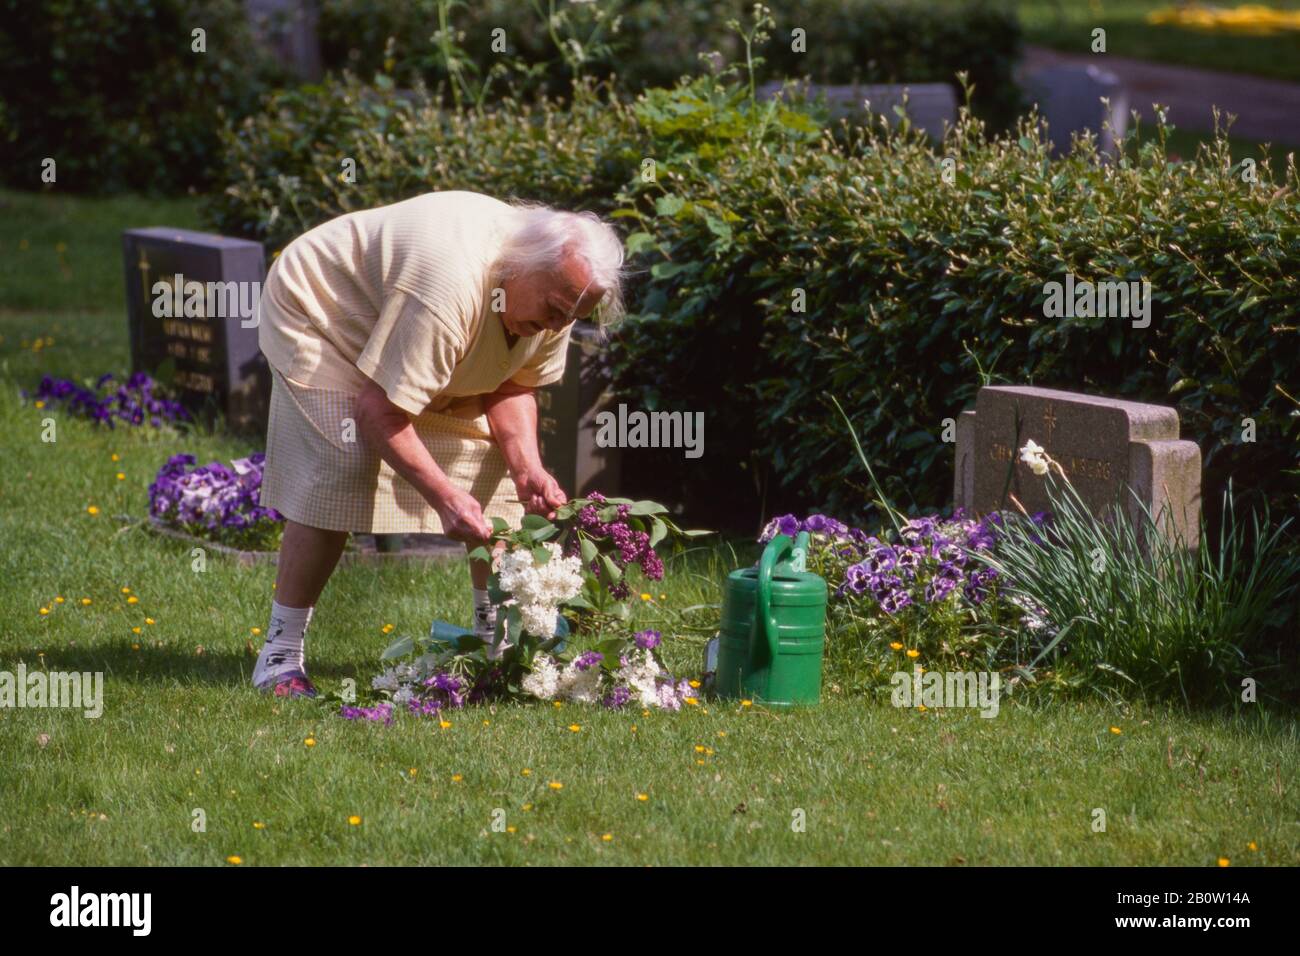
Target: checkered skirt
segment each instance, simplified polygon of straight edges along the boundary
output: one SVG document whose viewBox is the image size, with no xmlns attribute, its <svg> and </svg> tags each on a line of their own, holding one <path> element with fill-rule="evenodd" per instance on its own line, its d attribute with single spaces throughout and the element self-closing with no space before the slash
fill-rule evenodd
<svg viewBox="0 0 1300 956">
<path fill-rule="evenodd" d="M 356 399 L 347 392 L 303 386 L 272 369 L 273 376 L 264 473 L 259 502 L 298 523 L 321 529 L 373 533 L 442 533 L 439 515 L 411 485 L 399 476 L 356 431 Z M 412 420 L 417 433 L 435 461 L 453 483 L 479 501 L 487 518 L 499 516 L 516 526 L 524 513 L 503 457 L 480 407 L 462 415 L 426 412 Z"/>
</svg>

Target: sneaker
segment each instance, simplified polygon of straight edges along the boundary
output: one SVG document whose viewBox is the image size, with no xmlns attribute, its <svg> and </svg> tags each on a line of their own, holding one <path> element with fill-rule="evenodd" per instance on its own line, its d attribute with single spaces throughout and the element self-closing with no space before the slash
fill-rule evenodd
<svg viewBox="0 0 1300 956">
<path fill-rule="evenodd" d="M 262 689 L 271 691 L 274 696 L 285 698 L 308 697 L 317 697 L 317 690 L 305 673 L 281 675 L 274 684 Z"/>
</svg>

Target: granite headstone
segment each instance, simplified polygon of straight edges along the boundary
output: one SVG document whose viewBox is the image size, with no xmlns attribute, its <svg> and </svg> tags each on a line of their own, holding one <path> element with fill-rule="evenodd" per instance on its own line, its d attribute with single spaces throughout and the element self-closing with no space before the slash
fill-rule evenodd
<svg viewBox="0 0 1300 956">
<path fill-rule="evenodd" d="M 1031 439 L 1059 464 L 1089 510 L 1099 518 L 1114 513 L 1117 506 L 1137 526 L 1142 507 L 1161 520 L 1162 532 L 1195 547 L 1199 528 L 1201 481 L 1201 454 L 1197 443 L 1180 439 L 1178 414 L 1174 408 L 1057 390 L 1019 386 L 987 386 L 978 391 L 975 410 L 963 412 L 957 423 L 954 504 L 976 515 L 1012 507 L 1011 495 L 1030 512 L 1051 510 L 1045 481 L 1020 460 L 1019 450 Z"/>
<path fill-rule="evenodd" d="M 127 230 L 123 236 L 128 315 L 133 370 L 147 372 L 169 382 L 186 408 L 197 414 L 220 411 L 232 429 L 252 431 L 265 428 L 270 386 L 269 370 L 258 344 L 258 304 L 266 266 L 261 243 L 166 227 Z"/>
</svg>

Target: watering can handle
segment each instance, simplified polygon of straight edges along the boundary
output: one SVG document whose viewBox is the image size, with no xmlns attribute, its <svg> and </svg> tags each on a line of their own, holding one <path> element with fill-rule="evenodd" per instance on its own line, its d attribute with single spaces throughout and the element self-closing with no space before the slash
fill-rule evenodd
<svg viewBox="0 0 1300 956">
<path fill-rule="evenodd" d="M 775 535 L 765 549 L 761 558 L 757 580 L 756 609 L 754 628 L 757 633 L 761 627 L 761 634 L 765 638 L 771 657 L 774 661 L 778 654 L 778 643 L 777 624 L 771 613 L 771 578 L 777 563 L 789 553 L 793 552 L 795 570 L 803 571 L 810 537 L 808 532 L 801 530 L 793 541 L 789 536 L 782 534 Z"/>
</svg>

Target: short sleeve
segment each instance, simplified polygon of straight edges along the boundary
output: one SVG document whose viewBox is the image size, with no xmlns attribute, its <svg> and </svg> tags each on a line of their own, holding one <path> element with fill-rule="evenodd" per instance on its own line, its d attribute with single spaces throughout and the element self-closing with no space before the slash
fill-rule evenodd
<svg viewBox="0 0 1300 956">
<path fill-rule="evenodd" d="M 447 386 L 464 349 L 461 335 L 417 299 L 404 293 L 396 292 L 388 297 L 355 364 L 358 369 L 382 388 L 391 402 L 412 415 L 419 415 Z"/>
<path fill-rule="evenodd" d="M 560 333 L 549 333 L 534 355 L 514 375 L 511 380 L 516 384 L 527 387 L 540 387 L 562 380 L 564 373 L 572 323 Z"/>
</svg>

